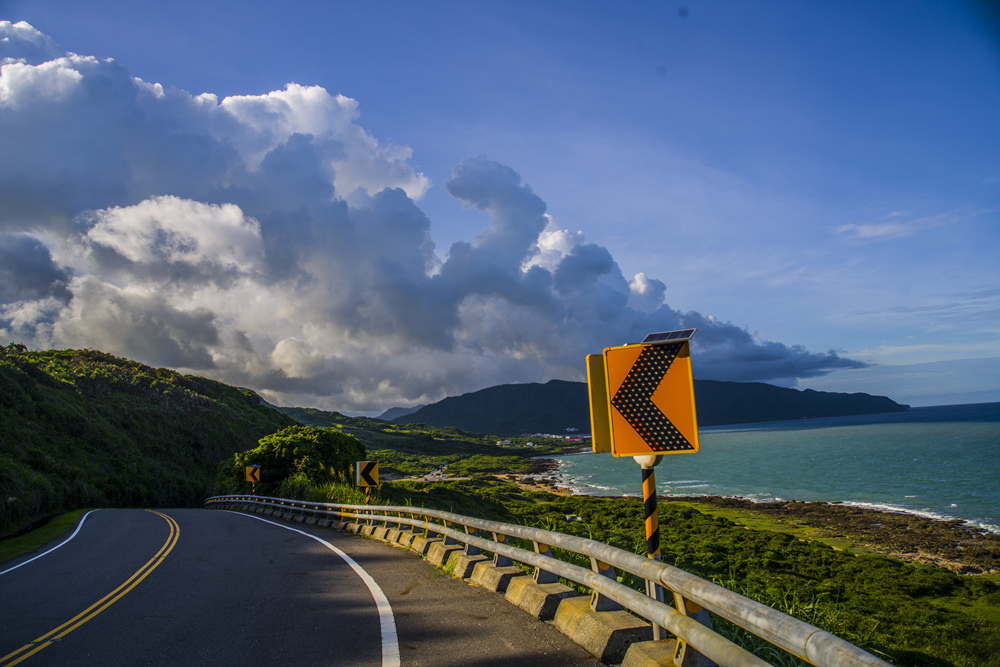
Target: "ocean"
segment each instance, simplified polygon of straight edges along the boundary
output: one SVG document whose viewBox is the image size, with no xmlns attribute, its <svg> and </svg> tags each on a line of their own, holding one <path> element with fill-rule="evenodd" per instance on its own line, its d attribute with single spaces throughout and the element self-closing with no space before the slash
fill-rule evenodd
<svg viewBox="0 0 1000 667">
<path fill-rule="evenodd" d="M 666 455 L 654 471 L 659 495 L 699 495 L 736 496 L 759 501 L 811 501 L 838 502 L 880 510 L 905 512 L 940 519 L 958 519 L 1000 534 L 1000 403 L 914 408 L 907 412 L 700 428 L 698 453 Z M 555 457 L 559 462 L 560 485 L 584 495 L 641 495 L 640 469 L 632 457 L 616 458 L 608 454 L 579 453 Z"/>
</svg>

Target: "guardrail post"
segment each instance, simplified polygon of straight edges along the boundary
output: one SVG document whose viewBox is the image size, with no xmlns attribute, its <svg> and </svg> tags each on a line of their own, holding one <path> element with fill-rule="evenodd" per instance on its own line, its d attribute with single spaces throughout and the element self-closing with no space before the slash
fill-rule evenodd
<svg viewBox="0 0 1000 667">
<path fill-rule="evenodd" d="M 536 566 L 533 576 L 534 583 L 542 584 L 557 583 L 558 577 L 555 573 L 548 571 Z M 533 545 L 535 553 L 549 558 L 553 558 L 549 545 L 535 541 L 533 541 Z"/>
<path fill-rule="evenodd" d="M 601 593 L 595 589 L 592 589 L 591 603 L 590 606 L 593 611 L 616 611 L 622 609 L 621 605 L 617 602 Z M 590 555 L 591 566 L 592 570 L 605 577 L 617 582 L 617 577 L 614 568 L 610 565 L 601 561 Z"/>
<path fill-rule="evenodd" d="M 493 562 L 496 567 L 506 567 L 513 564 L 513 560 L 509 557 L 495 552 Z M 506 535 L 494 532 L 494 541 L 500 544 L 508 544 Z"/>
<path fill-rule="evenodd" d="M 464 552 L 465 554 L 471 556 L 480 555 L 481 549 L 466 542 Z M 475 529 L 465 525 L 465 531 L 468 535 L 472 536 L 476 536 L 477 534 Z"/>
<path fill-rule="evenodd" d="M 678 636 L 674 652 L 674 664 L 683 667 L 714 667 L 715 663 L 691 647 Z M 710 613 L 699 605 L 692 601 L 685 598 L 679 593 L 673 592 L 675 607 L 677 611 L 697 621 L 708 628 L 713 630 Z"/>
<path fill-rule="evenodd" d="M 449 535 L 442 533 L 444 537 L 444 545 L 448 546 L 457 544 L 457 540 Z M 443 521 L 445 528 L 450 528 L 453 526 L 453 522 L 446 520 Z"/>
</svg>

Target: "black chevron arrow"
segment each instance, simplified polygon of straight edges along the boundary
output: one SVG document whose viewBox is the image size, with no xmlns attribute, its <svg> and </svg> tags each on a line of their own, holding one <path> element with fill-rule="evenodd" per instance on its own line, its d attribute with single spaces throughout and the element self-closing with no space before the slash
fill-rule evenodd
<svg viewBox="0 0 1000 667">
<path fill-rule="evenodd" d="M 364 464 L 360 469 L 359 475 L 363 483 L 362 486 L 378 486 L 377 471 L 377 461 L 369 461 L 367 462 L 359 462 Z"/>
<path fill-rule="evenodd" d="M 677 451 L 694 450 L 695 448 L 673 424 L 652 400 L 653 395 L 674 360 L 683 348 L 683 342 L 644 347 L 612 399 L 611 404 L 653 451 Z"/>
</svg>

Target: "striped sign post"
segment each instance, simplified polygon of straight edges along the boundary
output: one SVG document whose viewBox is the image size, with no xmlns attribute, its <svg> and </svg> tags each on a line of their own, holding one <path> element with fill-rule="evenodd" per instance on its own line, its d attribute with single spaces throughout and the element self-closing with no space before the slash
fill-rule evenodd
<svg viewBox="0 0 1000 667">
<path fill-rule="evenodd" d="M 658 506 L 654 467 L 662 460 L 662 456 L 639 456 L 633 457 L 641 468 L 643 502 L 647 557 L 660 562 L 661 558 Z M 664 590 L 662 586 L 646 580 L 647 595 L 659 602 L 664 602 Z M 654 623 L 652 627 L 654 640 L 666 639 L 666 633 L 663 628 Z"/>
</svg>

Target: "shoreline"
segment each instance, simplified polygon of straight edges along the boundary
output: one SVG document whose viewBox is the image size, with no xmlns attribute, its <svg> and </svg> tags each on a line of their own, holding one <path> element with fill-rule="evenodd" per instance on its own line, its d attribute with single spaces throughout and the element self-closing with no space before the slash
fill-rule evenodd
<svg viewBox="0 0 1000 667">
<path fill-rule="evenodd" d="M 910 562 L 928 563 L 944 567 L 959 574 L 1000 575 L 1000 535 L 962 520 L 928 517 L 902 510 L 862 507 L 841 502 L 803 501 L 758 501 L 745 498 L 704 495 L 657 495 L 661 502 L 684 502 L 705 505 L 729 512 L 742 512 L 799 530 L 808 531 L 817 537 L 839 539 L 871 551 Z M 559 473 L 559 461 L 549 458 L 533 459 L 528 473 L 524 475 L 498 475 L 528 490 L 543 491 L 564 496 L 618 498 L 622 496 L 579 494 L 565 484 L 565 480 Z"/>
</svg>

